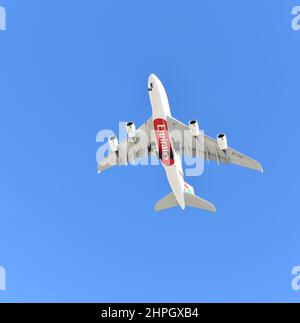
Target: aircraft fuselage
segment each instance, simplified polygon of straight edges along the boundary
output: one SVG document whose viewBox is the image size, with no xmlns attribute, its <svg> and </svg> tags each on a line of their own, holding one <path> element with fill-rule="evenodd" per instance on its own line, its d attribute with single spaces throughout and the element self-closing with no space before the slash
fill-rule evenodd
<svg viewBox="0 0 300 323">
<path fill-rule="evenodd" d="M 148 89 L 152 110 L 153 128 L 155 132 L 157 152 L 160 160 L 166 172 L 168 181 L 178 203 L 183 210 L 185 208 L 184 189 L 184 180 L 181 160 L 180 156 L 174 151 L 169 131 L 169 127 L 167 118 L 171 115 L 169 104 L 166 92 L 160 80 L 153 74 L 150 74 L 148 81 Z"/>
</svg>

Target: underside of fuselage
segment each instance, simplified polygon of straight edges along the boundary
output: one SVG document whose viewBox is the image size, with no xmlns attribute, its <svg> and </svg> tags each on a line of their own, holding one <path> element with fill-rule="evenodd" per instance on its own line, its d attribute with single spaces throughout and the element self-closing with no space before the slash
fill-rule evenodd
<svg viewBox="0 0 300 323">
<path fill-rule="evenodd" d="M 150 74 L 148 82 L 148 88 L 150 100 L 152 108 L 153 127 L 155 132 L 157 149 L 159 158 L 166 172 L 167 178 L 171 188 L 181 209 L 185 209 L 184 188 L 184 181 L 182 171 L 181 159 L 174 151 L 169 131 L 167 117 L 171 115 L 169 104 L 166 92 L 160 80 L 153 74 Z"/>
</svg>

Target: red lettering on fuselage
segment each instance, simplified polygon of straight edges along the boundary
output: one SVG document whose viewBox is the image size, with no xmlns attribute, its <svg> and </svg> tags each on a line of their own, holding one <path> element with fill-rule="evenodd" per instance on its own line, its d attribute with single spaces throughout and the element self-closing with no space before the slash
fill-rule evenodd
<svg viewBox="0 0 300 323">
<path fill-rule="evenodd" d="M 156 138 L 157 143 L 159 152 L 159 157 L 163 164 L 167 166 L 170 166 L 174 164 L 174 156 L 171 142 L 169 134 L 168 125 L 166 120 L 161 118 L 158 118 L 153 121 Z"/>
</svg>

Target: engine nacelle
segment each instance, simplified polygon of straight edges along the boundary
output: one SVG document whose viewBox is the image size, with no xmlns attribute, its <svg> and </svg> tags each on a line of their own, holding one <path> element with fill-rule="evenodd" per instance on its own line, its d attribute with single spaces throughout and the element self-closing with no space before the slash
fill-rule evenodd
<svg viewBox="0 0 300 323">
<path fill-rule="evenodd" d="M 192 135 L 193 136 L 195 137 L 200 135 L 199 125 L 197 121 L 195 120 L 191 120 L 189 123 L 189 128 Z"/>
<path fill-rule="evenodd" d="M 119 145 L 117 137 L 113 136 L 112 136 L 110 137 L 109 138 L 109 144 L 111 151 L 116 152 L 117 152 L 119 147 L 118 147 Z"/>
<path fill-rule="evenodd" d="M 136 135 L 136 128 L 134 123 L 132 122 L 128 122 L 126 125 L 126 129 L 128 137 L 130 138 L 134 138 Z"/>
<path fill-rule="evenodd" d="M 226 150 L 228 148 L 227 139 L 225 134 L 219 134 L 217 137 L 217 141 L 218 145 L 221 150 Z"/>
</svg>

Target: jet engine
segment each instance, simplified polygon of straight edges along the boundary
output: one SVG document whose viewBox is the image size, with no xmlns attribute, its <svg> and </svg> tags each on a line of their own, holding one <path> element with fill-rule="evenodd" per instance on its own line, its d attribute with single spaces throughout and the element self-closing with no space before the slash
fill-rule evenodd
<svg viewBox="0 0 300 323">
<path fill-rule="evenodd" d="M 225 134 L 218 134 L 217 138 L 217 142 L 220 149 L 222 150 L 226 150 L 228 148 L 227 139 Z"/>
<path fill-rule="evenodd" d="M 134 138 L 136 135 L 136 128 L 134 123 L 132 122 L 128 122 L 126 125 L 126 129 L 128 137 L 130 138 Z"/>
<path fill-rule="evenodd" d="M 199 126 L 198 122 L 196 120 L 193 120 L 189 121 L 189 128 L 191 133 L 193 137 L 199 136 L 200 133 Z"/>
<path fill-rule="evenodd" d="M 116 152 L 118 151 L 118 146 L 119 146 L 117 137 L 113 136 L 112 136 L 110 137 L 109 138 L 109 146 L 111 150 L 111 151 Z"/>
</svg>

